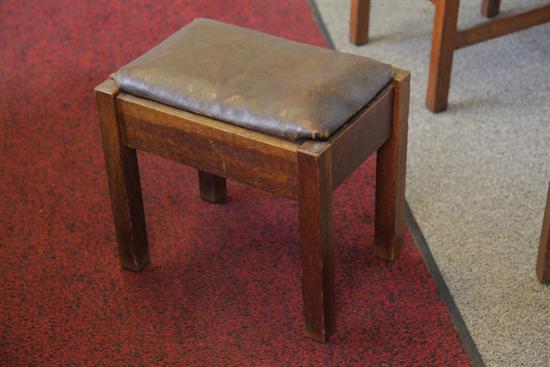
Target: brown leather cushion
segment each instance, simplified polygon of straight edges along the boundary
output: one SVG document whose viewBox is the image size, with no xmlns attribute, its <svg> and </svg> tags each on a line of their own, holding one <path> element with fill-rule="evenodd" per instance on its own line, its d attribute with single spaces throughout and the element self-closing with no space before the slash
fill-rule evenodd
<svg viewBox="0 0 550 367">
<path fill-rule="evenodd" d="M 239 27 L 207 19 L 196 19 L 157 46 L 119 70 L 112 77 L 124 92 L 210 117 L 267 134 L 291 140 L 308 139 L 325 140 L 373 98 L 391 80 L 391 66 L 368 58 L 338 52 L 295 42 Z"/>
</svg>

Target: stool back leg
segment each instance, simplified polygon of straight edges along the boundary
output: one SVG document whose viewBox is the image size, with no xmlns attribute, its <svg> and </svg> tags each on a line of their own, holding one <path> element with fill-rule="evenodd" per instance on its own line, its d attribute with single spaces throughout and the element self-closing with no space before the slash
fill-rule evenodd
<svg viewBox="0 0 550 367">
<path fill-rule="evenodd" d="M 394 69 L 394 100 L 392 124 L 392 134 L 389 140 L 380 147 L 377 152 L 375 215 L 375 255 L 385 260 L 392 261 L 398 257 L 402 249 L 403 243 L 404 210 L 405 204 L 405 185 L 407 141 L 409 104 L 410 84 L 410 73 Z"/>
<path fill-rule="evenodd" d="M 298 154 L 298 191 L 299 213 L 300 241 L 302 265 L 302 285 L 306 335 L 318 341 L 325 342 L 334 329 L 334 276 L 332 246 L 332 225 L 331 221 L 332 203 L 332 159 L 330 151 L 325 151 L 319 154 L 312 154 L 311 149 L 303 150 L 299 149 Z M 315 142 L 309 141 L 301 146 L 315 146 Z"/>
<path fill-rule="evenodd" d="M 132 271 L 139 271 L 149 262 L 149 258 L 144 213 L 137 158 L 135 150 L 124 145 L 118 121 L 116 102 L 116 96 L 119 88 L 110 80 L 103 83 L 95 89 L 96 99 L 98 106 L 105 159 L 108 176 L 112 207 L 118 245 L 120 263 L 123 268 Z"/>
<path fill-rule="evenodd" d="M 198 170 L 200 196 L 203 200 L 208 201 L 213 203 L 217 203 L 222 202 L 226 195 L 226 180 L 224 177 L 218 176 L 202 170 Z"/>
</svg>

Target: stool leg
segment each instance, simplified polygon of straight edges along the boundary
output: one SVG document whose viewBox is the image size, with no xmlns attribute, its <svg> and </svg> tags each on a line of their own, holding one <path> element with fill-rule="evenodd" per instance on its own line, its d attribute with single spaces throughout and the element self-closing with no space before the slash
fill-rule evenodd
<svg viewBox="0 0 550 367">
<path fill-rule="evenodd" d="M 452 65 L 456 39 L 457 29 L 457 23 L 459 7 L 459 0 L 442 0 L 436 2 L 436 6 L 432 36 L 432 42 L 426 103 L 427 108 L 433 112 L 440 112 L 446 110 L 447 106 L 451 75 Z"/>
<path fill-rule="evenodd" d="M 405 193 L 406 160 L 410 81 L 409 72 L 396 71 L 393 82 L 394 90 L 394 101 L 392 135 L 388 141 L 378 149 L 377 156 L 375 215 L 375 255 L 385 260 L 392 261 L 398 257 L 403 247 L 403 237 Z"/>
<path fill-rule="evenodd" d="M 332 258 L 331 210 L 332 202 L 332 165 L 330 153 L 317 155 L 301 150 L 298 153 L 298 190 L 299 212 L 300 241 L 302 265 L 302 282 L 305 325 L 305 332 L 307 336 L 321 342 L 326 341 L 334 329 L 334 272 Z M 310 143 L 306 142 L 302 147 Z"/>
<path fill-rule="evenodd" d="M 362 45 L 368 43 L 369 33 L 370 4 L 370 0 L 351 0 L 351 7 L 349 36 L 352 43 L 356 45 Z"/>
<path fill-rule="evenodd" d="M 499 14 L 500 2 L 500 0 L 482 0 L 481 7 L 481 14 L 484 16 L 489 18 L 494 17 Z"/>
<path fill-rule="evenodd" d="M 118 245 L 120 263 L 123 268 L 132 271 L 139 271 L 149 262 L 149 258 L 144 213 L 136 153 L 134 149 L 127 147 L 123 144 L 117 118 L 116 96 L 118 89 L 112 80 L 99 85 L 95 90 L 100 119 L 102 139 L 110 190 L 111 200 Z"/>
<path fill-rule="evenodd" d="M 208 201 L 214 203 L 218 203 L 222 201 L 226 195 L 226 178 L 200 170 L 198 170 L 199 182 L 200 195 L 203 200 Z"/>
<path fill-rule="evenodd" d="M 536 269 L 536 273 L 539 281 L 546 284 L 550 284 L 550 184 L 549 184 L 546 207 L 544 215 L 541 235 L 538 255 Z"/>
</svg>

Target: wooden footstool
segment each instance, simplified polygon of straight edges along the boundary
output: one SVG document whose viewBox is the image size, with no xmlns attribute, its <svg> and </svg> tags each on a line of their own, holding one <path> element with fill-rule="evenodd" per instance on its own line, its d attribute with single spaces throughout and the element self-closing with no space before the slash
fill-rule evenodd
<svg viewBox="0 0 550 367">
<path fill-rule="evenodd" d="M 409 93 L 409 73 L 371 59 L 302 44 L 207 19 L 199 19 L 186 26 L 156 47 L 122 68 L 95 89 L 100 121 L 120 258 L 123 268 L 139 272 L 149 261 L 146 231 L 136 153 L 138 149 L 178 161 L 198 169 L 201 198 L 217 203 L 226 195 L 226 178 L 230 178 L 298 201 L 304 310 L 306 335 L 323 342 L 334 329 L 334 275 L 332 253 L 331 208 L 333 191 L 371 154 L 377 151 L 375 255 L 393 261 L 401 251 L 403 242 L 404 201 Z"/>
</svg>

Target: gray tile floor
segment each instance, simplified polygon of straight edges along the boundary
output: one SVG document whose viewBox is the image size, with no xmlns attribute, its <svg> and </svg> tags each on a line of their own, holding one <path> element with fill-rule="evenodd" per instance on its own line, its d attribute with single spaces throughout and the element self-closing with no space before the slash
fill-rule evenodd
<svg viewBox="0 0 550 367">
<path fill-rule="evenodd" d="M 441 114 L 433 114 L 425 109 L 424 105 L 434 8 L 430 1 L 410 0 L 374 0 L 371 11 L 371 41 L 367 46 L 355 47 L 348 40 L 349 1 L 316 1 L 316 5 L 337 50 L 365 55 L 411 70 L 412 78 L 407 199 L 445 280 L 485 363 L 489 366 L 550 366 L 550 287 L 541 286 L 536 279 L 534 271 L 547 185 L 550 180 L 550 23 L 458 51 L 455 55 L 449 109 Z M 461 6 L 459 24 L 463 26 L 485 20 L 479 13 L 479 1 L 463 0 Z M 505 0 L 501 8 L 504 14 L 546 1 Z"/>
</svg>

